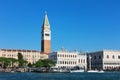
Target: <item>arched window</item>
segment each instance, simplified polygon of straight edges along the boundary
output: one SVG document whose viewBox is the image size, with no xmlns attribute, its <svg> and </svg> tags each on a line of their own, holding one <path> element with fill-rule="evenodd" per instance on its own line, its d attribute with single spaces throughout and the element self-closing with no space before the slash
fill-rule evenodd
<svg viewBox="0 0 120 80">
<path fill-rule="evenodd" d="M 118 56 L 118 59 L 120 59 L 120 56 Z"/>
<path fill-rule="evenodd" d="M 70 60 L 69 63 L 70 65 Z"/>
<path fill-rule="evenodd" d="M 65 56 L 66 58 L 66 55 Z"/>
<path fill-rule="evenodd" d="M 85 59 L 83 61 L 85 64 Z"/>
<path fill-rule="evenodd" d="M 64 60 L 63 63 L 64 65 Z"/>
<path fill-rule="evenodd" d="M 77 57 L 75 54 L 75 59 Z"/>
<path fill-rule="evenodd" d="M 70 59 L 70 54 L 69 57 Z"/>
<path fill-rule="evenodd" d="M 107 55 L 107 59 L 109 59 L 109 55 Z"/>
<path fill-rule="evenodd" d="M 74 59 L 74 54 L 73 57 Z"/>
<path fill-rule="evenodd" d="M 66 62 L 65 60 L 65 64 L 68 64 Z"/>
<path fill-rule="evenodd" d="M 65 63 L 68 64 L 68 61 Z"/>
<path fill-rule="evenodd" d="M 80 64 L 80 60 L 79 58 L 79 62 Z"/>
<path fill-rule="evenodd" d="M 112 58 L 115 59 L 115 56 L 113 54 Z"/>
<path fill-rule="evenodd" d="M 81 62 L 82 64 L 82 60 L 81 58 Z"/>
<path fill-rule="evenodd" d="M 75 63 L 76 65 L 76 62 Z"/>
<path fill-rule="evenodd" d="M 74 65 L 74 62 L 73 63 Z"/>
</svg>

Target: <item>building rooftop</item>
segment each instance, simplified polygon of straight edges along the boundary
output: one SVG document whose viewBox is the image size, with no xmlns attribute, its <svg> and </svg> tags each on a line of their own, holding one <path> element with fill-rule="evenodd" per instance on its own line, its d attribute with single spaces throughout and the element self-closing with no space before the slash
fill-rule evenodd
<svg viewBox="0 0 120 80">
<path fill-rule="evenodd" d="M 111 52 L 120 52 L 120 50 L 112 50 L 104 49 L 102 50 L 89 52 L 86 53 L 91 53 L 102 52 L 108 52 L 106 51 Z"/>
<path fill-rule="evenodd" d="M 24 50 L 16 49 L 0 49 L 2 51 L 15 52 L 40 52 L 36 50 L 26 50 L 22 49 Z"/>
</svg>

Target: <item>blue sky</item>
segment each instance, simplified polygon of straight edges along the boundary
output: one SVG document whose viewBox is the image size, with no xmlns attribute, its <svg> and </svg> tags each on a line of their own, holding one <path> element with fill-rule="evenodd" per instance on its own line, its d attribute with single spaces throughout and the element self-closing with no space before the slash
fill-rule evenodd
<svg viewBox="0 0 120 80">
<path fill-rule="evenodd" d="M 48 16 L 51 27 L 52 35 L 52 51 L 60 50 L 62 46 L 66 49 L 71 50 L 77 49 L 79 51 L 93 51 L 105 49 L 120 50 L 120 0 L 0 0 L 0 48 L 15 49 L 30 49 L 39 50 L 40 52 L 41 44 L 41 29 L 43 21 L 44 16 L 44 12 L 47 11 Z"/>
</svg>

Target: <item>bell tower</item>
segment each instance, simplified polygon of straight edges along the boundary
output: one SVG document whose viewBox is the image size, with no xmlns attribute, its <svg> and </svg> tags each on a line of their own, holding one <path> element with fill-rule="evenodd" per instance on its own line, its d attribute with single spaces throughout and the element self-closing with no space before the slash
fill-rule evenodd
<svg viewBox="0 0 120 80">
<path fill-rule="evenodd" d="M 41 36 L 42 36 L 41 45 L 41 52 L 47 54 L 49 54 L 51 51 L 51 33 L 49 21 L 47 15 L 47 13 L 45 13 L 44 21 L 43 22 Z"/>
</svg>

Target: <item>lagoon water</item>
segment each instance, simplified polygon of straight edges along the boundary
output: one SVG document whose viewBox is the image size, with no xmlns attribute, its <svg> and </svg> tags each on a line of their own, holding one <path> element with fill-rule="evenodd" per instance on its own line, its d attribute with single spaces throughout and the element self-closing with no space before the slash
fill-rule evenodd
<svg viewBox="0 0 120 80">
<path fill-rule="evenodd" d="M 16 73 L 0 73 L 0 80 L 120 80 L 120 72 L 113 72 L 99 73 L 26 73 L 28 72 L 24 73 L 18 73 L 14 72 Z"/>
</svg>

